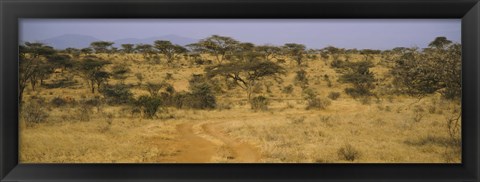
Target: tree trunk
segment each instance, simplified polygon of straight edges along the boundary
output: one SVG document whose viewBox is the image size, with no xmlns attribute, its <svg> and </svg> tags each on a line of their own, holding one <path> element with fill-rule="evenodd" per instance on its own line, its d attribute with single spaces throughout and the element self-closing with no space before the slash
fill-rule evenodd
<svg viewBox="0 0 480 182">
<path fill-rule="evenodd" d="M 24 86 L 20 86 L 19 91 L 18 100 L 19 98 L 19 104 L 21 104 L 23 99 L 23 94 L 25 86 L 24 88 Z"/>
<path fill-rule="evenodd" d="M 35 91 L 36 81 L 32 81 L 31 79 L 31 86 L 33 91 Z"/>
</svg>

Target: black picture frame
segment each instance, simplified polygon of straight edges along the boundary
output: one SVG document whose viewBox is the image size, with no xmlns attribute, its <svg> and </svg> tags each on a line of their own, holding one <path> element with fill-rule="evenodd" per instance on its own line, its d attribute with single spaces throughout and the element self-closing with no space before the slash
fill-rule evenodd
<svg viewBox="0 0 480 182">
<path fill-rule="evenodd" d="M 295 0 L 176 0 L 144 0 L 140 1 L 130 0 L 36 0 L 0 0 L 0 52 L 1 58 L 0 67 L 0 181 L 413 181 L 474 182 L 480 179 L 479 109 L 480 33 L 480 4 L 477 0 Z M 411 19 L 424 18 L 455 18 L 462 19 L 462 79 L 463 83 L 462 104 L 462 137 L 463 143 L 462 164 L 283 164 L 18 164 L 18 81 L 18 18 L 286 18 L 290 19 L 311 18 L 403 18 Z"/>
</svg>

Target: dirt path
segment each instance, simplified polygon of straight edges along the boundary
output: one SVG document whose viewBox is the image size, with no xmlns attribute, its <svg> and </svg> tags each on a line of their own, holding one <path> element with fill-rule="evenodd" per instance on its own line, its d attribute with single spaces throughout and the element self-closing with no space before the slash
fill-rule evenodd
<svg viewBox="0 0 480 182">
<path fill-rule="evenodd" d="M 247 143 L 238 141 L 230 137 L 219 129 L 220 123 L 209 123 L 201 124 L 199 128 L 202 130 L 196 133 L 193 128 L 195 124 L 191 123 L 183 123 L 176 126 L 180 136 L 178 142 L 181 147 L 178 155 L 174 157 L 174 162 L 185 163 L 194 163 L 217 162 L 250 163 L 259 161 L 261 157 L 257 149 L 253 146 Z M 218 142 L 211 141 L 213 140 Z"/>
<path fill-rule="evenodd" d="M 179 155 L 176 156 L 174 161 L 181 163 L 193 163 L 210 162 L 212 157 L 215 153 L 217 148 L 215 144 L 193 133 L 193 123 L 185 123 L 177 126 L 177 130 L 181 136 L 178 142 L 181 147 Z"/>
<path fill-rule="evenodd" d="M 226 158 L 233 161 L 230 162 L 238 162 L 247 163 L 258 162 L 261 158 L 259 153 L 257 149 L 253 146 L 245 142 L 241 142 L 231 138 L 226 134 L 219 129 L 219 123 L 208 123 L 202 125 L 202 130 L 206 132 L 206 134 L 211 136 L 222 141 L 224 145 L 223 146 L 228 152 L 230 155 Z"/>
</svg>

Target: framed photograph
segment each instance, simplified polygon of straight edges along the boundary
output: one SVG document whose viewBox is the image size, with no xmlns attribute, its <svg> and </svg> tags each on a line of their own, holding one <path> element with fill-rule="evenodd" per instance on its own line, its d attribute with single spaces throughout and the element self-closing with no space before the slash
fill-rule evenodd
<svg viewBox="0 0 480 182">
<path fill-rule="evenodd" d="M 277 181 L 479 181 L 479 83 L 480 5 L 477 0 L 323 1 L 232 1 L 146 1 L 114 0 L 110 1 L 68 0 L 10 1 L 0 1 L 1 20 L 0 103 L 0 181 Z"/>
</svg>

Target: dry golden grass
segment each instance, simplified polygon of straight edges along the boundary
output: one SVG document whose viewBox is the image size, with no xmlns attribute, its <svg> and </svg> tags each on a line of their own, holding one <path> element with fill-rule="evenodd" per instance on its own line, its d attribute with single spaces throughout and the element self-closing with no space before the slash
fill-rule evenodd
<svg viewBox="0 0 480 182">
<path fill-rule="evenodd" d="M 341 92 L 340 98 L 331 101 L 331 105 L 324 110 L 306 110 L 306 103 L 303 99 L 301 87 L 295 86 L 291 94 L 282 93 L 283 88 L 293 83 L 296 67 L 287 60 L 288 73 L 280 85 L 274 84 L 269 94 L 265 89 L 256 94 L 268 97 L 271 103 L 268 110 L 263 112 L 253 112 L 246 100 L 246 94 L 238 88 L 217 96 L 218 110 L 181 110 L 169 108 L 161 113 L 154 119 L 143 119 L 139 116 L 131 115 L 128 107 L 104 105 L 99 108 L 88 108 L 89 119 L 81 119 L 86 113 L 80 111 L 79 106 L 56 108 L 46 104 L 42 108 L 49 113 L 48 121 L 28 127 L 24 121 L 20 121 L 20 163 L 116 163 L 198 162 L 274 162 L 341 163 L 345 162 L 364 163 L 426 163 L 461 162 L 461 152 L 451 145 L 446 121 L 448 117 L 459 113 L 461 104 L 443 100 L 437 94 L 420 99 L 403 96 L 387 95 L 381 84 L 374 91 L 379 94 L 378 99 L 373 96 L 367 104 L 352 98 L 342 91 L 349 85 L 337 82 L 339 75 L 322 61 L 309 61 L 306 68 L 310 82 L 310 87 L 316 90 L 321 98 L 326 98 L 330 92 Z M 172 67 L 161 64 L 153 64 L 140 55 L 131 54 L 127 55 L 99 55 L 114 62 L 114 64 L 125 63 L 130 67 L 131 73 L 124 83 L 138 84 L 139 80 L 133 74 L 142 73 L 144 77 L 143 83 L 168 81 L 177 91 L 188 90 L 188 81 L 193 73 L 198 74 L 203 73 L 204 66 L 190 66 L 189 61 L 183 59 Z M 95 97 L 98 93 L 92 95 L 82 79 L 76 78 L 81 85 L 76 88 L 50 89 L 43 88 L 33 91 L 27 89 L 25 102 L 29 102 L 33 96 L 44 98 L 47 102 L 58 96 L 69 96 L 78 100 Z M 379 64 L 372 69 L 377 79 L 388 81 L 388 68 Z M 132 90 L 135 97 L 148 94 L 145 90 L 135 86 Z M 323 78 L 327 74 L 331 82 L 331 87 Z M 171 73 L 173 78 L 165 81 L 166 73 Z M 361 59 L 361 55 L 353 55 L 353 59 Z M 354 160 L 349 160 L 348 155 L 354 155 Z M 61 75 L 54 75 L 51 79 L 56 79 Z M 380 58 L 376 57 L 375 62 L 380 62 Z M 198 141 L 197 145 L 189 140 Z"/>
</svg>

